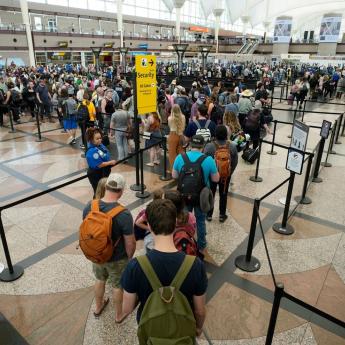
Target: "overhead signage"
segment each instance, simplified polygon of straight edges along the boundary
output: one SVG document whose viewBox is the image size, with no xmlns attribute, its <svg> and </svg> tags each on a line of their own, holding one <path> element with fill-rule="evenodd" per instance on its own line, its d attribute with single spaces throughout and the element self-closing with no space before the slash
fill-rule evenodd
<svg viewBox="0 0 345 345">
<path fill-rule="evenodd" d="M 137 105 L 138 114 L 143 114 L 157 111 L 157 91 L 156 68 L 156 56 L 152 55 L 135 55 L 136 81 Z"/>
<path fill-rule="evenodd" d="M 292 21 L 292 19 L 276 19 L 274 28 L 273 43 L 289 43 L 291 35 Z"/>
<path fill-rule="evenodd" d="M 138 48 L 141 49 L 148 49 L 148 44 L 146 43 L 142 43 L 138 45 Z"/>
<path fill-rule="evenodd" d="M 104 43 L 104 48 L 113 48 L 114 43 L 110 42 L 106 43 Z"/>
<path fill-rule="evenodd" d="M 64 48 L 68 47 L 68 42 L 66 41 L 59 41 L 58 44 L 59 47 Z"/>
<path fill-rule="evenodd" d="M 288 151 L 286 166 L 286 169 L 290 171 L 298 174 L 302 174 L 305 152 L 307 144 L 308 137 L 309 131 L 309 127 L 305 124 L 299 121 L 295 120 L 292 131 L 292 136 L 289 150 Z"/>
<path fill-rule="evenodd" d="M 323 16 L 322 21 L 321 19 L 320 33 L 319 42 L 337 42 L 339 36 L 341 25 L 342 20 L 342 16 L 340 15 L 336 15 L 338 16 Z"/>
<path fill-rule="evenodd" d="M 323 139 L 327 139 L 328 138 L 331 126 L 331 122 L 327 121 L 328 120 L 323 120 L 322 126 L 321 128 L 320 135 Z"/>
<path fill-rule="evenodd" d="M 195 32 L 208 33 L 209 31 L 209 29 L 205 27 L 195 26 L 190 26 L 189 29 L 189 31 Z"/>
</svg>

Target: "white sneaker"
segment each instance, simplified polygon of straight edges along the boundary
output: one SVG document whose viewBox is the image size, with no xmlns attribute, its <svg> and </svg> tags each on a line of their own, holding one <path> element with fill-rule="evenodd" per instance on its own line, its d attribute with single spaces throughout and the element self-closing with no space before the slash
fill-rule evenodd
<svg viewBox="0 0 345 345">
<path fill-rule="evenodd" d="M 70 136 L 67 141 L 68 144 L 71 144 L 74 139 L 72 136 Z"/>
</svg>

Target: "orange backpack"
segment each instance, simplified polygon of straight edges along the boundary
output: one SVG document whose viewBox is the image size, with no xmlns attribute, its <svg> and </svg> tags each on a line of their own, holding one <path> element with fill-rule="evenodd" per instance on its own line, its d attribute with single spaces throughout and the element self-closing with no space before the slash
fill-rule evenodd
<svg viewBox="0 0 345 345">
<path fill-rule="evenodd" d="M 99 208 L 99 200 L 93 200 L 91 204 L 91 209 L 89 213 L 82 222 L 79 232 L 79 245 L 87 259 L 88 259 L 95 263 L 100 264 L 107 262 L 111 257 L 121 238 L 121 236 L 113 245 L 112 236 L 112 218 L 116 216 L 126 209 L 123 206 L 119 205 L 106 213 L 101 212 Z"/>
<path fill-rule="evenodd" d="M 214 156 L 220 177 L 220 181 L 224 183 L 226 179 L 230 177 L 231 173 L 231 159 L 230 148 L 228 144 L 224 145 L 219 145 L 215 142 L 214 142 L 216 149 L 215 156 Z"/>
</svg>

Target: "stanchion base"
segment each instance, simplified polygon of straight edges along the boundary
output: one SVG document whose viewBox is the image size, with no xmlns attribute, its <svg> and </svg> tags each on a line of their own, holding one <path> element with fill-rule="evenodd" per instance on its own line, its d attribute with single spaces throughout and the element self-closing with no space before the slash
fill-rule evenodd
<svg viewBox="0 0 345 345">
<path fill-rule="evenodd" d="M 130 186 L 130 189 L 133 191 L 141 191 L 141 186 L 140 184 L 136 185 L 138 184 L 134 184 Z M 146 189 L 146 185 L 144 185 L 144 190 Z"/>
<path fill-rule="evenodd" d="M 42 142 L 46 140 L 43 138 L 39 139 L 38 137 L 35 141 L 36 142 Z"/>
<path fill-rule="evenodd" d="M 290 235 L 294 233 L 294 228 L 290 225 L 288 224 L 287 223 L 285 228 L 283 228 L 282 223 L 275 223 L 272 228 L 276 232 L 285 235 Z"/>
<path fill-rule="evenodd" d="M 250 176 L 249 180 L 253 182 L 261 182 L 264 180 L 262 178 L 258 176 L 259 177 L 251 176 Z"/>
<path fill-rule="evenodd" d="M 142 191 L 138 192 L 135 194 L 137 198 L 146 198 L 150 196 L 151 194 L 150 192 L 146 191 L 145 190 L 142 194 L 141 192 Z"/>
<path fill-rule="evenodd" d="M 308 205 L 306 204 L 311 204 L 312 202 L 312 200 L 308 197 L 306 196 L 303 198 L 300 197 L 302 196 L 298 196 L 295 198 L 296 202 L 297 202 L 301 204 Z"/>
<path fill-rule="evenodd" d="M 321 165 L 325 167 L 332 167 L 332 164 L 328 162 L 322 162 Z"/>
<path fill-rule="evenodd" d="M 277 152 L 275 151 L 267 151 L 267 154 L 272 155 L 277 155 Z"/>
<path fill-rule="evenodd" d="M 323 179 L 319 177 L 315 177 L 317 178 L 313 178 L 312 181 L 312 182 L 317 183 L 322 183 L 323 181 Z"/>
<path fill-rule="evenodd" d="M 21 277 L 24 273 L 24 268 L 18 265 L 14 265 L 13 268 L 13 273 L 10 273 L 9 269 L 7 268 L 3 270 L 0 274 L 0 280 L 6 282 L 11 282 L 16 280 Z"/>
<path fill-rule="evenodd" d="M 331 149 L 330 154 L 336 154 L 336 151 L 332 150 Z"/>
<path fill-rule="evenodd" d="M 172 178 L 171 174 L 166 174 L 166 176 L 161 176 L 158 178 L 162 181 L 167 181 L 172 180 Z"/>
<path fill-rule="evenodd" d="M 342 142 L 338 141 L 336 141 L 335 144 L 340 145 L 338 144 L 342 144 Z"/>
<path fill-rule="evenodd" d="M 246 255 L 241 255 L 237 257 L 236 256 L 235 263 L 236 267 L 246 272 L 254 272 L 259 270 L 261 266 L 261 264 L 259 260 L 253 256 L 251 256 L 251 260 L 249 261 L 246 260 Z"/>
</svg>

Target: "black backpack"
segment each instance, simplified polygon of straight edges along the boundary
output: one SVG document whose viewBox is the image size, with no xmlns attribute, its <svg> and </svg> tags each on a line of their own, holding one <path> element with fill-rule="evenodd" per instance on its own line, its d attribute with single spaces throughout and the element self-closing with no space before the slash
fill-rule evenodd
<svg viewBox="0 0 345 345">
<path fill-rule="evenodd" d="M 15 106 L 19 106 L 21 104 L 22 98 L 21 93 L 16 90 L 12 89 L 14 90 L 9 91 L 11 92 L 11 104 Z"/>
<path fill-rule="evenodd" d="M 223 119 L 224 113 L 225 108 L 221 106 L 220 105 L 215 103 L 213 109 L 212 108 L 210 119 L 217 125 L 219 125 L 223 123 Z"/>
<path fill-rule="evenodd" d="M 195 162 L 191 162 L 186 153 L 182 153 L 182 157 L 184 161 L 184 164 L 181 169 L 178 179 L 178 184 L 177 189 L 181 194 L 187 204 L 190 205 L 198 206 L 200 202 L 200 195 L 201 191 L 205 186 L 204 176 L 202 166 L 203 161 L 208 157 L 205 155 L 201 155 Z"/>
<path fill-rule="evenodd" d="M 245 119 L 245 129 L 250 131 L 254 131 L 258 129 L 260 125 L 260 114 L 258 113 L 254 113 L 252 110 L 247 116 Z"/>
<path fill-rule="evenodd" d="M 81 122 L 85 122 L 89 121 L 89 114 L 88 107 L 86 105 L 82 104 L 80 104 L 77 111 L 77 117 L 76 115 L 77 121 Z"/>
</svg>

